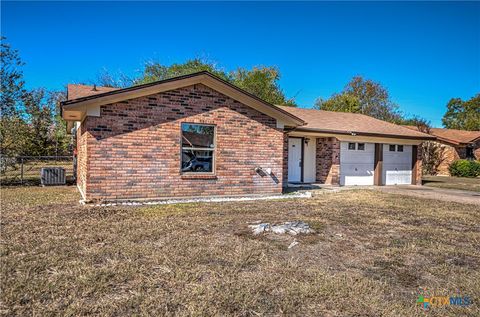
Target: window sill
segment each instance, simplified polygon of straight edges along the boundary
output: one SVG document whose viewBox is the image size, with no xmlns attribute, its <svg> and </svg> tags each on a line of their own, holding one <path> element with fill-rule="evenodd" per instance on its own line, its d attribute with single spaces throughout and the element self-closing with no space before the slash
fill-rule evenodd
<svg viewBox="0 0 480 317">
<path fill-rule="evenodd" d="M 214 174 L 200 174 L 192 173 L 190 174 L 181 174 L 181 179 L 191 179 L 208 180 L 217 179 L 217 176 Z"/>
</svg>

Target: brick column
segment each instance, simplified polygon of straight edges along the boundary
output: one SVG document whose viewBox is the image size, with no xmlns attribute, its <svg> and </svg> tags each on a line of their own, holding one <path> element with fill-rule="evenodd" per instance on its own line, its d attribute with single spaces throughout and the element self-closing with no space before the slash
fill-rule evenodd
<svg viewBox="0 0 480 317">
<path fill-rule="evenodd" d="M 415 185 L 422 185 L 422 148 L 421 144 L 419 145 L 413 145 L 412 148 L 412 184 Z"/>
<path fill-rule="evenodd" d="M 316 149 L 316 180 L 321 183 L 335 185 L 339 185 L 340 181 L 340 141 L 335 138 L 317 138 Z"/>
</svg>

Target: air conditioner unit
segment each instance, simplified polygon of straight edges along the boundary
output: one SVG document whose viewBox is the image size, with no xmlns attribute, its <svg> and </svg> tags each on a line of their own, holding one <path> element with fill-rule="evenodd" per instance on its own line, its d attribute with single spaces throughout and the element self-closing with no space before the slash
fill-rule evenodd
<svg viewBox="0 0 480 317">
<path fill-rule="evenodd" d="M 66 176 L 65 169 L 60 167 L 46 167 L 41 169 L 41 184 L 45 186 L 46 185 L 65 185 L 66 183 Z"/>
</svg>

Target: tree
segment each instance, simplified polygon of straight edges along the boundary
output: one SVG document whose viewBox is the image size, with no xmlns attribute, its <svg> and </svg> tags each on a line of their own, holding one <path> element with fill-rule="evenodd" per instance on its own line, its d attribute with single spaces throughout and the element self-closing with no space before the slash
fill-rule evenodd
<svg viewBox="0 0 480 317">
<path fill-rule="evenodd" d="M 138 78 L 134 80 L 134 84 L 143 84 L 158 81 L 202 71 L 207 71 L 225 80 L 229 80 L 228 75 L 215 64 L 212 62 L 196 58 L 194 59 L 190 59 L 183 63 L 176 63 L 169 66 L 161 64 L 157 62 L 149 62 L 145 64 L 142 75 Z"/>
<path fill-rule="evenodd" d="M 28 117 L 27 122 L 29 127 L 29 131 L 27 145 L 27 153 L 34 156 L 41 155 L 47 155 L 52 152 L 53 143 L 52 141 L 52 137 L 54 129 L 54 115 L 52 107 L 49 104 L 45 103 L 46 93 L 42 88 L 27 92 L 24 96 L 24 101 L 25 111 Z"/>
<path fill-rule="evenodd" d="M 273 104 L 292 106 L 296 106 L 294 99 L 287 99 L 279 85 L 280 75 L 278 68 L 274 67 L 254 67 L 251 71 L 243 68 L 239 68 L 230 74 L 230 79 L 232 83 L 250 93 L 260 98 Z"/>
<path fill-rule="evenodd" d="M 345 93 L 335 94 L 330 98 L 325 100 L 323 99 L 319 99 L 316 101 L 316 105 L 319 109 L 329 111 L 349 112 L 356 113 L 361 113 L 361 106 L 359 98 L 353 95 Z"/>
<path fill-rule="evenodd" d="M 434 141 L 426 141 L 421 143 L 422 163 L 422 173 L 429 175 L 435 175 L 438 173 L 438 169 L 440 165 L 445 159 L 444 155 L 445 147 L 441 143 Z M 408 119 L 402 119 L 401 124 L 408 125 L 416 127 L 418 131 L 425 133 L 430 134 L 431 130 L 431 123 L 425 119 L 416 116 Z"/>
<path fill-rule="evenodd" d="M 378 119 L 393 122 L 399 122 L 402 117 L 397 105 L 391 100 L 387 89 L 379 83 L 372 80 L 366 79 L 360 76 L 355 76 L 344 88 L 342 92 L 332 95 L 332 97 L 326 100 L 322 99 L 317 99 L 315 107 L 322 110 L 360 113 L 374 117 Z"/>
<path fill-rule="evenodd" d="M 414 126 L 421 132 L 429 134 L 430 132 L 431 127 L 431 123 L 425 119 L 418 116 L 414 116 L 410 118 L 405 118 L 401 120 L 398 124 Z"/>
<path fill-rule="evenodd" d="M 93 80 L 93 84 L 97 84 L 98 86 L 111 87 L 120 88 L 124 88 L 132 86 L 134 84 L 134 80 L 125 74 L 121 72 L 118 72 L 114 74 L 111 73 L 106 69 L 104 67 L 97 77 L 97 80 Z"/>
<path fill-rule="evenodd" d="M 459 98 L 453 98 L 448 102 L 447 106 L 447 110 L 445 114 L 442 119 L 442 122 L 445 127 L 451 129 L 468 130 L 475 131 L 480 130 L 480 93 L 470 99 L 465 101 Z"/>
<path fill-rule="evenodd" d="M 24 103 L 28 127 L 27 142 L 26 141 L 25 151 L 28 155 L 37 156 L 42 156 L 65 155 L 70 152 L 71 137 L 66 134 L 65 122 L 61 119 L 59 102 L 65 99 L 65 94 L 62 92 L 48 92 L 44 89 L 40 88 L 27 92 L 24 97 Z"/>
<path fill-rule="evenodd" d="M 7 162 L 6 158 L 16 156 L 22 153 L 24 149 L 26 137 L 28 129 L 23 117 L 22 99 L 25 93 L 23 75 L 21 68 L 24 64 L 21 59 L 17 50 L 11 49 L 10 45 L 5 42 L 5 38 L 1 37 L 0 60 L 1 64 L 0 73 L 1 84 L 0 99 L 0 109 L 1 113 L 0 124 L 0 153 L 2 156 L 2 169 L 6 167 Z"/>
<path fill-rule="evenodd" d="M 278 68 L 265 66 L 255 67 L 251 70 L 239 68 L 234 71 L 228 72 L 222 69 L 215 63 L 197 58 L 188 60 L 183 63 L 177 63 L 170 65 L 164 65 L 157 62 L 150 62 L 145 65 L 141 75 L 137 78 L 130 81 L 135 85 L 143 84 L 189 74 L 202 71 L 207 71 L 226 81 L 231 83 L 264 100 L 273 104 L 296 106 L 295 102 L 293 98 L 287 98 L 280 87 L 279 82 L 281 76 Z M 96 82 L 100 85 L 114 87 L 124 87 L 124 83 L 128 82 L 125 76 L 114 76 L 104 71 Z"/>
<path fill-rule="evenodd" d="M 6 38 L 1 36 L 0 60 L 1 64 L 0 73 L 1 82 L 0 101 L 2 117 L 9 117 L 18 116 L 20 111 L 19 108 L 19 104 L 25 91 L 24 87 L 25 83 L 23 79 L 23 72 L 21 68 L 24 64 L 19 55 L 19 51 L 11 49 L 10 45 L 5 42 Z"/>
</svg>

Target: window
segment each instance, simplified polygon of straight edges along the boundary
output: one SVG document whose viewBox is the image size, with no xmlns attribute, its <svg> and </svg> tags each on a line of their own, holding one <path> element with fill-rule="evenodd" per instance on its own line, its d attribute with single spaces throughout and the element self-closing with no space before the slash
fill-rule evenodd
<svg viewBox="0 0 480 317">
<path fill-rule="evenodd" d="M 404 148 L 403 145 L 397 145 L 397 151 L 399 152 L 403 152 Z"/>
<path fill-rule="evenodd" d="M 348 143 L 348 149 L 351 150 L 355 150 L 356 148 L 356 143 Z"/>
<path fill-rule="evenodd" d="M 395 152 L 395 145 L 389 145 L 389 151 L 391 152 Z"/>
<path fill-rule="evenodd" d="M 363 151 L 365 150 L 365 143 L 358 143 L 357 145 L 357 149 Z"/>
<path fill-rule="evenodd" d="M 472 146 L 468 146 L 467 148 L 466 146 L 466 159 L 473 159 L 474 161 L 475 157 L 474 152 L 474 148 Z"/>
<path fill-rule="evenodd" d="M 215 127 L 212 125 L 198 124 L 182 123 L 181 128 L 182 137 L 181 140 L 182 151 L 181 156 L 181 172 L 205 172 L 210 173 L 214 171 L 215 139 Z"/>
</svg>

